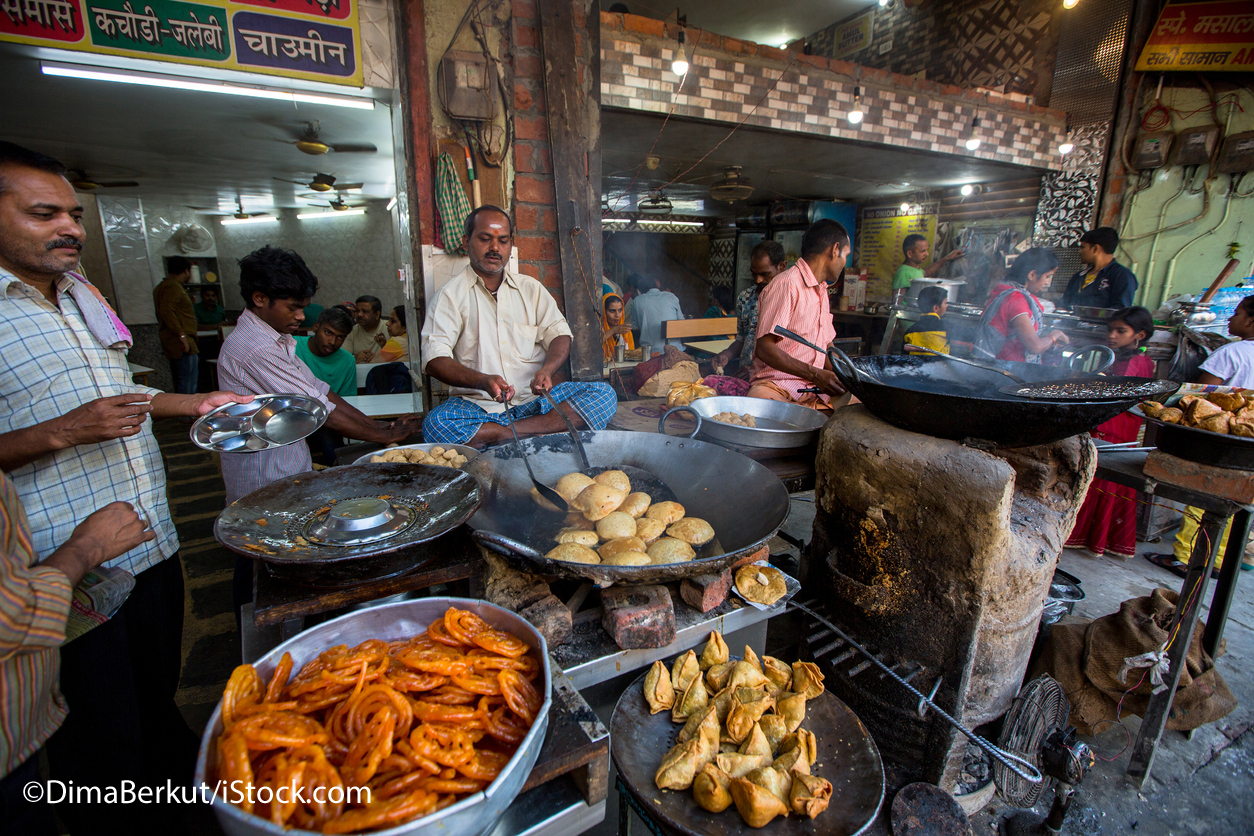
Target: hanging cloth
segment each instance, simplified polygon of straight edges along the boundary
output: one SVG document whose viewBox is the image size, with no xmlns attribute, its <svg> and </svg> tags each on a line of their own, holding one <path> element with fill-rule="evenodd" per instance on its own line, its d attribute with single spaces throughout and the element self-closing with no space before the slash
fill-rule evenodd
<svg viewBox="0 0 1254 836">
<path fill-rule="evenodd" d="M 437 162 L 436 204 L 442 223 L 443 238 L 446 252 L 465 255 L 464 227 L 466 218 L 472 210 L 470 201 L 462 184 L 459 173 L 451 155 L 446 152 L 440 155 Z"/>
</svg>

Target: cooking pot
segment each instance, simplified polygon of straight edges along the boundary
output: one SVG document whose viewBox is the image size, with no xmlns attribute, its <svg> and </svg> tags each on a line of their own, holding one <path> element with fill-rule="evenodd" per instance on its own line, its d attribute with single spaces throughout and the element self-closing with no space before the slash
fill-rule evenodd
<svg viewBox="0 0 1254 836">
<path fill-rule="evenodd" d="M 699 574 L 720 572 L 767 543 L 786 519 L 789 509 L 788 492 L 776 476 L 756 461 L 712 443 L 642 432 L 580 432 L 591 469 L 634 468 L 652 477 L 653 484 L 633 483 L 633 490 L 643 488 L 655 498 L 670 494 L 685 507 L 686 515 L 707 520 L 716 533 L 715 545 L 705 547 L 693 561 L 636 567 L 580 564 L 546 559 L 544 555 L 557 544 L 553 538 L 562 526 L 563 515 L 542 509 L 530 497 L 531 482 L 515 444 L 490 448 L 463 468 L 479 481 L 484 501 L 468 522 L 477 541 L 505 558 L 522 571 L 551 576 L 590 580 L 598 585 L 663 583 Z M 538 480 L 553 486 L 560 477 L 579 469 L 569 434 L 555 434 L 521 440 Z"/>
<path fill-rule="evenodd" d="M 940 287 L 946 290 L 947 298 L 950 303 L 956 303 L 958 299 L 959 289 L 967 283 L 963 280 L 954 280 L 934 278 L 919 278 L 912 280 L 906 299 L 906 304 L 908 308 L 918 309 L 917 299 L 921 290 L 927 287 Z"/>
</svg>

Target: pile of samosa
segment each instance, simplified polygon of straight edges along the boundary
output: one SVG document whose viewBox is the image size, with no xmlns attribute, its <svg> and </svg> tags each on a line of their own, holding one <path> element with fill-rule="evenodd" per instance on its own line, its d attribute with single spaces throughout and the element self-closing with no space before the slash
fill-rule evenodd
<svg viewBox="0 0 1254 836">
<path fill-rule="evenodd" d="M 1183 396 L 1173 408 L 1154 401 L 1145 401 L 1140 406 L 1145 415 L 1166 423 L 1172 423 L 1222 434 L 1227 434 L 1254 439 L 1254 398 L 1235 393 L 1214 392 L 1201 397 L 1190 395 Z"/>
<path fill-rule="evenodd" d="M 712 813 L 721 813 L 734 803 L 745 822 L 753 828 L 763 827 L 777 816 L 795 814 L 813 818 L 827 809 L 832 793 L 832 783 L 811 773 L 817 758 L 817 737 L 801 727 L 806 715 L 806 702 L 823 694 L 823 676 L 813 663 L 797 662 L 790 665 L 769 655 L 760 658 L 747 646 L 742 660 L 731 660 L 721 633 L 713 632 L 699 657 L 691 650 L 677 658 L 669 671 L 663 662 L 655 662 L 644 680 L 644 695 L 652 714 L 670 710 L 672 722 L 684 724 L 674 747 L 664 756 L 654 778 L 658 789 L 691 790 L 698 805 Z"/>
</svg>

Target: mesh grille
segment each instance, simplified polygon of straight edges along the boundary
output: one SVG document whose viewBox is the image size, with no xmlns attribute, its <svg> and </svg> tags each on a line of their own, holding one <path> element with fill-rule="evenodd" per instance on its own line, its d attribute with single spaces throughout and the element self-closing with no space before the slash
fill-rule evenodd
<svg viewBox="0 0 1254 836">
<path fill-rule="evenodd" d="M 1069 112 L 1073 126 L 1107 122 L 1114 114 L 1127 36 L 1127 27 L 1134 0 L 1103 0 L 1099 2 L 1081 3 L 1064 13 L 1055 67 L 1050 108 Z"/>
<path fill-rule="evenodd" d="M 1080 270 L 1083 265 L 1080 259 L 1078 248 L 1060 247 L 1055 247 L 1051 250 L 1060 262 L 1050 289 L 1061 294 L 1071 276 Z"/>
</svg>

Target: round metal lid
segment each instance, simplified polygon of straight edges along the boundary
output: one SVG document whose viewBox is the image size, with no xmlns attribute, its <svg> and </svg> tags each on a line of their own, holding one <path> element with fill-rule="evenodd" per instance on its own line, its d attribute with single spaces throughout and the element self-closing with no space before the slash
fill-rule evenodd
<svg viewBox="0 0 1254 836">
<path fill-rule="evenodd" d="M 310 542 L 342 546 L 352 546 L 376 542 L 397 535 L 414 522 L 415 515 L 412 509 L 398 502 L 386 500 L 378 497 L 358 497 L 316 510 L 301 527 L 306 537 Z"/>
</svg>

